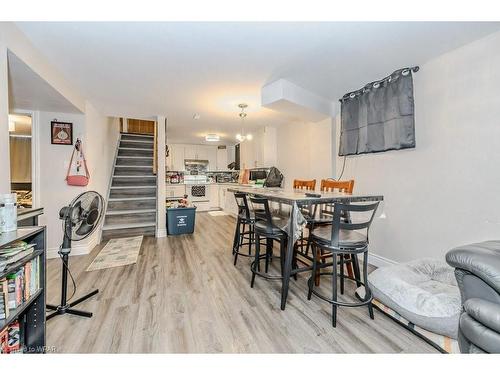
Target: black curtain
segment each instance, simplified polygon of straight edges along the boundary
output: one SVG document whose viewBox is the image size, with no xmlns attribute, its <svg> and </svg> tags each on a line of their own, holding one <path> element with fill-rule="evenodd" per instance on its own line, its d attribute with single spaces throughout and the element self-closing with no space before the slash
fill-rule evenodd
<svg viewBox="0 0 500 375">
<path fill-rule="evenodd" d="M 396 71 L 382 80 L 370 83 L 360 90 L 346 94 L 341 100 L 341 128 L 339 156 L 369 153 L 415 147 L 414 108 L 412 69 L 405 68 Z"/>
</svg>

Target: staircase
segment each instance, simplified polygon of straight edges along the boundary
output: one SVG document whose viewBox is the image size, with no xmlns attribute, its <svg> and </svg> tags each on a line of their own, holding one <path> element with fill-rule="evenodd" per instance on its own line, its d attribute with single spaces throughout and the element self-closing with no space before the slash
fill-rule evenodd
<svg viewBox="0 0 500 375">
<path fill-rule="evenodd" d="M 102 240 L 107 240 L 111 238 L 126 237 L 142 235 L 147 236 L 154 236 L 156 231 L 156 189 L 157 183 L 156 176 L 153 171 L 154 136 L 150 135 L 121 133 L 120 140 L 113 168 L 102 234 Z"/>
</svg>

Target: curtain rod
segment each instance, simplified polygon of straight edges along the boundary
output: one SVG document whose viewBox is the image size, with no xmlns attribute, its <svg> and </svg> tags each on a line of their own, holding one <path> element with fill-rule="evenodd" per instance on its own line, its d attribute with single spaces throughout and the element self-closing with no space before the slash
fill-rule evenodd
<svg viewBox="0 0 500 375">
<path fill-rule="evenodd" d="M 348 99 L 352 99 L 364 93 L 372 88 L 378 88 L 380 84 L 386 81 L 390 81 L 394 75 L 396 75 L 401 72 L 401 74 L 405 76 L 411 72 L 415 73 L 419 71 L 419 66 L 409 67 L 401 68 L 395 71 L 382 79 L 371 82 L 363 86 L 363 88 L 349 92 L 344 95 L 338 100 L 341 102 Z"/>
</svg>

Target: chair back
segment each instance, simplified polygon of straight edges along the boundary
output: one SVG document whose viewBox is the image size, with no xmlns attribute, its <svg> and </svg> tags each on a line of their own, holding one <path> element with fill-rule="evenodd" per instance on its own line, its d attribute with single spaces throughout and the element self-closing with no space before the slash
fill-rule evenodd
<svg viewBox="0 0 500 375">
<path fill-rule="evenodd" d="M 337 203 L 334 205 L 331 235 L 331 241 L 330 245 L 335 248 L 338 248 L 339 242 L 340 230 L 347 231 L 356 231 L 365 230 L 367 240 L 369 230 L 379 204 L 379 202 L 367 204 L 349 204 Z"/>
<path fill-rule="evenodd" d="M 248 220 L 250 220 L 250 212 L 248 203 L 247 198 L 247 194 L 238 192 L 236 193 L 234 193 L 234 194 L 238 209 L 238 215 L 243 217 Z"/>
<path fill-rule="evenodd" d="M 269 206 L 269 202 L 267 198 L 259 197 L 254 197 L 250 196 L 250 200 L 252 205 L 252 209 L 254 213 L 256 223 L 257 222 L 262 222 L 266 224 L 266 228 L 268 231 L 272 231 L 273 224 L 271 211 Z"/>
<path fill-rule="evenodd" d="M 327 179 L 322 179 L 324 180 L 321 180 L 320 190 L 323 191 L 329 191 L 331 192 L 336 191 L 348 193 L 352 193 L 353 192 L 354 184 L 354 180 L 351 180 L 339 181 Z"/>
<path fill-rule="evenodd" d="M 314 191 L 316 186 L 316 180 L 299 180 L 295 179 L 293 183 L 293 188 L 295 189 L 310 190 Z"/>
</svg>

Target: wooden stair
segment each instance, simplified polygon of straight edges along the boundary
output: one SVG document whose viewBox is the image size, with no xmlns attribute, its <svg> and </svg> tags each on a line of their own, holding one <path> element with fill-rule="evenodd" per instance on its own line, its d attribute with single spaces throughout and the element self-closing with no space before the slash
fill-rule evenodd
<svg viewBox="0 0 500 375">
<path fill-rule="evenodd" d="M 102 233 L 102 240 L 123 237 L 142 235 L 147 236 L 154 236 L 156 232 L 156 195 L 157 183 L 156 176 L 153 172 L 153 147 L 154 137 L 149 135 L 122 133 L 120 139 L 114 163 Z"/>
</svg>

